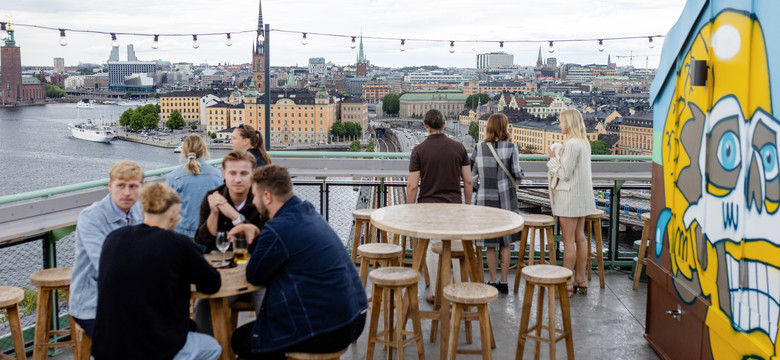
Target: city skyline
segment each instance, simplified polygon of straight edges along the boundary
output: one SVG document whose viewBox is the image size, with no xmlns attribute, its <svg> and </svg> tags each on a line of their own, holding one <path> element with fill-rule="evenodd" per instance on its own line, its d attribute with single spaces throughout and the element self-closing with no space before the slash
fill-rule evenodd
<svg viewBox="0 0 780 360">
<path fill-rule="evenodd" d="M 406 52 L 399 51 L 400 41 L 364 39 L 365 51 L 372 65 L 397 67 L 421 65 L 468 68 L 475 68 L 476 54 L 499 50 L 498 41 L 507 41 L 503 50 L 514 55 L 516 65 L 535 65 L 540 45 L 543 58 L 556 57 L 559 63 L 606 64 L 608 54 L 619 65 L 628 65 L 630 59 L 615 57 L 629 55 L 633 50 L 635 67 L 645 67 L 646 57 L 650 68 L 656 68 L 663 43 L 663 38 L 654 38 L 655 48 L 649 48 L 647 39 L 604 41 L 604 52 L 599 52 L 597 41 L 582 43 L 556 43 L 553 55 L 547 51 L 547 39 L 599 38 L 650 35 L 665 35 L 681 13 L 685 0 L 664 0 L 646 4 L 629 1 L 552 1 L 477 8 L 465 1 L 433 1 L 418 3 L 408 0 L 380 1 L 376 0 L 346 1 L 336 6 L 311 0 L 298 1 L 293 9 L 288 2 L 263 0 L 263 19 L 275 29 L 359 36 L 361 30 L 366 37 L 487 40 L 492 43 L 455 43 L 455 53 L 449 53 L 449 42 L 436 43 L 406 40 Z M 257 1 L 225 0 L 215 12 L 213 2 L 159 2 L 137 0 L 132 12 L 124 14 L 118 19 L 113 6 L 100 1 L 36 1 L 10 3 L 0 15 L 0 20 L 15 23 L 115 32 L 156 33 L 191 33 L 232 32 L 255 29 L 257 22 Z M 152 37 L 119 36 L 120 59 L 125 59 L 126 45 L 133 43 L 139 60 L 164 60 L 175 62 L 243 64 L 250 62 L 254 34 L 232 34 L 232 47 L 226 47 L 224 35 L 199 38 L 199 49 L 193 49 L 191 37 L 160 37 L 158 50 L 151 49 Z M 63 57 L 67 67 L 83 63 L 105 63 L 111 51 L 110 35 L 67 32 L 68 46 L 58 46 L 58 31 L 17 27 L 16 41 L 22 48 L 22 63 L 26 66 L 51 66 L 53 57 Z M 309 57 L 322 57 L 338 66 L 354 64 L 358 49 L 349 48 L 350 38 L 327 37 L 308 34 L 307 45 L 301 45 L 301 34 L 273 31 L 271 35 L 271 66 L 306 65 Z M 539 40 L 534 43 L 510 43 L 511 40 Z M 494 19 L 505 16 L 505 26 Z M 568 11 L 564 14 L 559 13 L 564 5 Z M 518 14 L 515 20 L 507 14 Z"/>
</svg>

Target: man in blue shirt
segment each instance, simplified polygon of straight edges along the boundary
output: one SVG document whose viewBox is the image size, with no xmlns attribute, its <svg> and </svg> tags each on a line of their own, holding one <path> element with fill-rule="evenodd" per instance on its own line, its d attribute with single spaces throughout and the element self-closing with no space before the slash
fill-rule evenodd
<svg viewBox="0 0 780 360">
<path fill-rule="evenodd" d="M 106 236 L 114 230 L 127 225 L 136 225 L 143 222 L 141 207 L 137 202 L 144 180 L 144 174 L 139 165 L 131 161 L 126 160 L 115 163 L 109 171 L 110 180 L 108 184 L 109 194 L 101 200 L 92 204 L 80 213 L 75 232 L 75 256 L 70 287 L 69 310 L 70 314 L 74 319 L 85 331 L 88 336 L 92 339 L 97 306 L 98 274 L 101 252 Z"/>
<path fill-rule="evenodd" d="M 244 325 L 234 332 L 231 345 L 241 359 L 285 359 L 285 352 L 329 353 L 344 349 L 361 335 L 366 319 L 367 299 L 361 280 L 340 239 L 313 206 L 294 195 L 290 175 L 284 167 L 277 165 L 268 165 L 255 169 L 253 176 L 253 203 L 260 213 L 269 219 L 261 230 L 253 224 L 239 224 L 229 232 L 230 239 L 237 233 L 244 233 L 247 239 L 253 239 L 256 244 L 247 266 L 246 279 L 253 284 L 266 286 L 266 295 L 255 322 Z"/>
</svg>

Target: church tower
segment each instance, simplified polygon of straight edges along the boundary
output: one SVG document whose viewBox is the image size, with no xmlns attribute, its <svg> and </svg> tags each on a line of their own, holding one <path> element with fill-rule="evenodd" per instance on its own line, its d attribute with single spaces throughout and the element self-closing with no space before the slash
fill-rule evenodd
<svg viewBox="0 0 780 360">
<path fill-rule="evenodd" d="M 536 68 L 542 68 L 543 66 L 543 61 L 542 57 L 541 46 L 539 47 L 538 58 L 536 64 Z"/>
<path fill-rule="evenodd" d="M 359 48 L 359 52 L 357 57 L 356 66 L 356 77 L 363 77 L 367 76 L 367 65 L 365 56 L 364 52 L 362 36 L 362 31 L 361 31 Z"/>
<path fill-rule="evenodd" d="M 254 46 L 252 57 L 252 79 L 261 93 L 264 92 L 265 86 L 265 78 L 264 67 L 266 58 L 264 52 L 264 42 L 259 39 L 265 37 L 262 13 L 262 6 L 261 1 L 259 1 L 258 30 L 258 35 L 263 35 L 258 37 Z"/>
</svg>

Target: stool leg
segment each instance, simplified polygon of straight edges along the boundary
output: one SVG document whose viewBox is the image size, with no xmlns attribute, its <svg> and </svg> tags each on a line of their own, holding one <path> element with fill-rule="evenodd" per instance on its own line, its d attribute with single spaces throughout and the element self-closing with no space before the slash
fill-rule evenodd
<svg viewBox="0 0 780 360">
<path fill-rule="evenodd" d="M 592 264 L 593 259 L 592 255 L 591 238 L 593 230 L 593 226 L 592 221 L 586 220 L 585 223 L 586 229 L 587 251 L 586 271 L 588 280 L 591 280 Z"/>
<path fill-rule="evenodd" d="M 393 349 L 396 345 L 398 340 L 396 336 L 396 330 L 394 324 L 394 308 L 395 294 L 397 291 L 391 287 L 387 287 L 383 293 L 383 302 L 385 303 L 383 328 L 387 337 L 387 339 L 392 345 L 385 345 L 384 347 L 387 352 L 387 358 L 392 360 L 393 354 Z"/>
<path fill-rule="evenodd" d="M 545 228 L 547 240 L 548 248 L 548 252 L 550 259 L 550 264 L 557 265 L 557 256 L 556 251 L 555 240 L 553 234 L 553 230 L 551 226 Z"/>
<path fill-rule="evenodd" d="M 597 261 L 597 265 L 599 274 L 600 288 L 605 288 L 605 276 L 604 272 L 603 251 L 603 243 L 601 225 L 601 220 L 597 220 L 594 224 L 595 228 L 595 240 Z"/>
<path fill-rule="evenodd" d="M 359 274 L 364 288 L 366 288 L 369 263 L 370 261 L 361 257 Z"/>
<path fill-rule="evenodd" d="M 569 302 L 568 296 L 561 296 L 560 299 L 563 322 L 563 327 L 565 335 L 565 339 L 567 352 L 567 359 L 574 359 L 573 340 Z M 565 283 L 558 284 L 558 291 L 562 294 L 566 292 L 566 287 Z"/>
<path fill-rule="evenodd" d="M 425 359 L 424 351 L 423 336 L 421 326 L 421 322 L 418 303 L 417 292 L 417 283 L 408 287 L 407 290 L 408 304 L 409 304 L 407 313 L 410 315 L 415 336 L 417 337 L 416 342 L 418 360 Z M 404 322 L 404 328 L 405 326 L 405 320 Z"/>
<path fill-rule="evenodd" d="M 514 293 L 518 293 L 519 289 L 521 274 L 521 268 L 525 266 L 524 262 L 526 246 L 527 236 L 527 227 L 524 227 L 521 232 L 520 239 L 520 247 L 517 260 L 516 267 L 516 272 L 514 284 Z"/>
<path fill-rule="evenodd" d="M 351 256 L 353 264 L 357 264 L 357 249 L 359 245 L 360 241 L 360 234 L 362 230 L 361 228 L 362 226 L 362 221 L 358 220 L 355 221 L 355 226 L 352 247 L 352 251 Z"/>
<path fill-rule="evenodd" d="M 367 350 L 366 359 L 369 360 L 373 359 L 375 342 L 377 338 L 377 330 L 380 312 L 382 295 L 380 286 L 373 286 L 372 292 L 371 309 L 368 338 L 367 343 Z"/>
<path fill-rule="evenodd" d="M 372 236 L 371 235 L 370 223 L 368 221 L 364 221 L 363 224 L 363 242 L 364 244 L 373 243 L 372 239 L 376 238 Z"/>
<path fill-rule="evenodd" d="M 456 356 L 457 351 L 457 347 L 459 328 L 461 318 L 462 314 L 462 309 L 461 305 L 457 303 L 453 303 L 450 325 L 449 338 L 447 350 L 447 359 L 454 360 Z"/>
<path fill-rule="evenodd" d="M 404 339 L 403 332 L 405 327 L 404 310 L 402 304 L 404 303 L 403 296 L 403 288 L 395 288 L 394 292 L 395 294 L 394 304 L 399 305 L 396 309 L 395 340 L 397 355 L 398 360 L 403 360 L 404 347 L 403 345 Z"/>
<path fill-rule="evenodd" d="M 545 261 L 545 257 L 546 249 L 545 251 L 546 241 L 546 233 L 544 228 L 542 227 L 543 228 L 538 228 L 539 234 L 540 255 L 540 259 L 539 263 L 544 265 Z M 551 260 L 550 262 L 549 260 L 548 264 L 552 264 Z"/>
<path fill-rule="evenodd" d="M 460 269 L 461 282 L 468 282 L 467 268 L 465 263 L 465 259 L 461 258 L 459 259 Z M 472 328 L 470 320 L 465 320 L 464 323 L 466 339 L 466 344 L 472 344 Z M 468 305 L 463 308 L 467 311 L 471 310 Z M 455 326 L 454 324 L 450 326 Z"/>
<path fill-rule="evenodd" d="M 556 290 L 554 287 L 550 287 L 547 295 L 548 303 L 548 325 L 549 347 L 549 354 L 550 359 L 556 359 L 555 351 L 556 349 L 556 320 L 555 322 L 556 315 L 555 296 Z M 561 298 L 568 296 L 561 294 Z"/>
<path fill-rule="evenodd" d="M 522 359 L 526 340 L 526 335 L 528 332 L 528 328 L 530 316 L 530 311 L 533 300 L 534 285 L 527 282 L 524 294 L 521 316 L 521 321 L 517 344 L 516 355 L 515 360 L 519 360 Z"/>
<path fill-rule="evenodd" d="M 26 360 L 25 348 L 22 330 L 19 313 L 17 304 L 12 306 L 6 309 L 9 325 L 11 332 L 11 336 L 14 348 L 14 355 L 17 360 Z"/>
<path fill-rule="evenodd" d="M 644 263 L 644 259 L 646 251 L 648 241 L 649 237 L 649 224 L 645 220 L 642 232 L 639 252 L 637 256 L 637 261 L 632 288 L 634 290 L 638 289 L 639 279 Z"/>
<path fill-rule="evenodd" d="M 477 310 L 479 315 L 480 330 L 482 353 L 483 360 L 491 360 L 491 335 L 490 322 L 488 308 L 488 304 L 482 304 L 477 306 Z"/>
<path fill-rule="evenodd" d="M 43 360 L 48 358 L 47 349 L 46 345 L 49 341 L 51 322 L 51 290 L 44 288 L 39 288 L 38 300 L 36 308 L 36 323 L 34 340 L 33 359 L 36 360 Z"/>
<path fill-rule="evenodd" d="M 77 332 L 76 338 L 76 342 L 78 350 L 74 360 L 90 360 L 91 340 L 86 334 L 82 328 L 76 324 Z"/>
<path fill-rule="evenodd" d="M 537 309 L 535 330 L 535 334 L 537 338 L 541 338 L 541 334 L 543 323 L 542 324 L 543 319 L 544 299 L 546 287 L 544 286 L 538 286 L 537 301 Z M 540 342 L 537 340 L 534 345 L 534 359 L 538 359 L 540 352 Z"/>
<path fill-rule="evenodd" d="M 531 226 L 532 227 L 529 227 L 528 235 L 529 247 L 528 251 L 529 255 L 528 256 L 528 265 L 534 265 L 535 257 L 535 243 L 536 233 L 535 228 Z"/>
<path fill-rule="evenodd" d="M 435 291 L 435 295 L 433 307 L 433 311 L 437 312 L 441 309 L 442 299 L 442 288 L 447 285 L 442 283 L 441 279 L 442 277 L 442 269 L 443 257 L 440 253 L 438 260 L 437 267 L 437 274 L 439 274 L 436 284 Z M 433 318 L 431 328 L 430 342 L 435 342 L 437 337 L 437 332 L 439 325 L 439 320 Z"/>
</svg>

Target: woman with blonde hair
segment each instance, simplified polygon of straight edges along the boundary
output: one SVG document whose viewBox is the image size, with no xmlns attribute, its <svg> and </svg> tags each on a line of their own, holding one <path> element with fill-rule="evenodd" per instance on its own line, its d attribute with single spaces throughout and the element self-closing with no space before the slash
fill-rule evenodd
<svg viewBox="0 0 780 360">
<path fill-rule="evenodd" d="M 471 157 L 473 163 L 472 174 L 473 184 L 479 184 L 478 189 L 472 203 L 476 205 L 493 207 L 518 212 L 518 204 L 516 192 L 518 183 L 523 174 L 519 164 L 518 147 L 510 141 L 511 137 L 508 131 L 508 118 L 503 114 L 497 113 L 490 116 L 487 123 L 485 140 L 477 145 Z M 477 242 L 479 246 L 487 247 L 487 257 L 490 279 L 487 283 L 495 287 L 503 294 L 508 293 L 507 279 L 509 266 L 510 253 L 509 244 L 519 240 L 519 233 L 499 238 L 482 240 Z M 497 249 L 501 250 L 501 279 L 496 283 Z"/>
<path fill-rule="evenodd" d="M 194 238 L 199 222 L 200 204 L 207 192 L 219 186 L 223 183 L 221 172 L 216 168 L 206 162 L 203 158 L 208 158 L 209 154 L 205 143 L 199 135 L 190 135 L 185 140 L 182 146 L 182 157 L 186 157 L 186 163 L 166 176 L 166 184 L 175 190 L 181 198 L 182 206 L 181 213 L 182 219 L 175 228 L 177 232 Z"/>
<path fill-rule="evenodd" d="M 242 124 L 236 127 L 231 136 L 231 143 L 233 150 L 243 150 L 252 154 L 256 159 L 256 167 L 272 164 L 272 161 L 265 149 L 263 138 L 260 132 L 250 125 Z"/>
<path fill-rule="evenodd" d="M 584 123 L 581 113 L 575 109 L 569 109 L 561 112 L 559 125 L 565 140 L 562 147 L 557 150 L 555 146 L 550 146 L 547 165 L 550 178 L 550 190 L 552 194 L 552 209 L 553 215 L 558 216 L 564 245 L 564 266 L 574 271 L 574 284 L 570 280 L 567 285 L 570 297 L 575 291 L 579 294 L 587 294 L 586 265 L 588 251 L 584 231 L 584 220 L 585 216 L 596 212 L 592 187 L 591 160 L 591 150 Z"/>
</svg>

